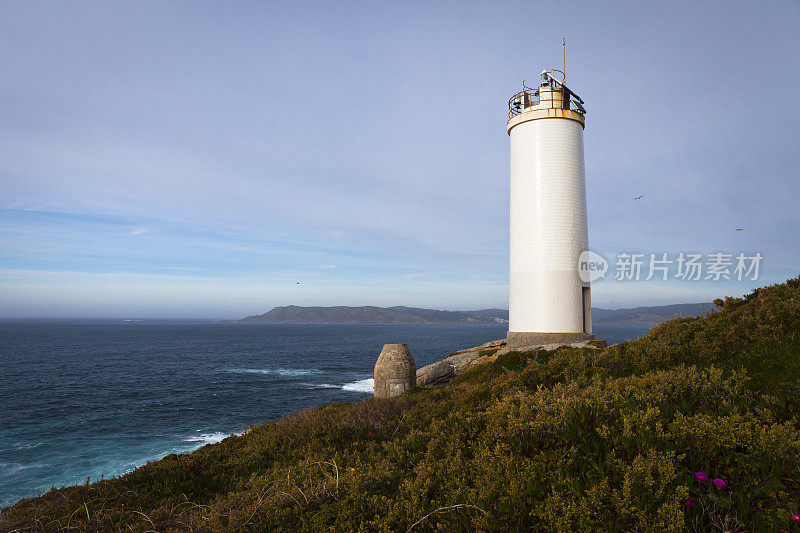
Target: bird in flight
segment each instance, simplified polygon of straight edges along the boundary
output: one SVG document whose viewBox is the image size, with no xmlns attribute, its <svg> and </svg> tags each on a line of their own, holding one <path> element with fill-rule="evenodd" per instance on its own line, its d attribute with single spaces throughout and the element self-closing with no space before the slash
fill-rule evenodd
<svg viewBox="0 0 800 533">
<path fill-rule="evenodd" d="M 635 198 L 634 199 L 634 200 L 638 200 L 643 198 L 645 196 L 641 195 L 643 196 L 639 196 Z"/>
<path fill-rule="evenodd" d="M 743 228 L 736 228 L 737 233 L 738 232 L 743 231 Z"/>
<path fill-rule="evenodd" d="M 300 282 L 296 282 L 297 285 L 300 285 Z"/>
</svg>

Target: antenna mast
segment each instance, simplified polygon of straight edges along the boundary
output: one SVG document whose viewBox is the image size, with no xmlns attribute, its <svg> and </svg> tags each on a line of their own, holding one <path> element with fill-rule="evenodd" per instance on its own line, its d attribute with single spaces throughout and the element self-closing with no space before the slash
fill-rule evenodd
<svg viewBox="0 0 800 533">
<path fill-rule="evenodd" d="M 563 54 L 563 73 L 564 77 L 563 79 L 565 84 L 566 78 L 566 42 L 565 38 L 566 37 L 562 38 Z"/>
</svg>

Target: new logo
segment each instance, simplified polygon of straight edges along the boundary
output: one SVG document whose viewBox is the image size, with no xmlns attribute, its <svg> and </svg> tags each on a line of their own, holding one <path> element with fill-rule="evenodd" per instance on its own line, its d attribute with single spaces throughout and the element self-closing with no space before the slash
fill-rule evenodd
<svg viewBox="0 0 800 533">
<path fill-rule="evenodd" d="M 588 250 L 581 253 L 578 260 L 578 271 L 581 281 L 589 283 L 603 278 L 608 269 L 608 263 L 602 256 L 594 252 Z"/>
</svg>

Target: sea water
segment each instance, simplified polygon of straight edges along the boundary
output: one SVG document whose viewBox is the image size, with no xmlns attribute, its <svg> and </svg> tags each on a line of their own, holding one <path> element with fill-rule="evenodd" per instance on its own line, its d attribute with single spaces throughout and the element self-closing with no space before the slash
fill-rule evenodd
<svg viewBox="0 0 800 533">
<path fill-rule="evenodd" d="M 384 343 L 408 343 L 419 368 L 447 356 L 449 352 L 504 337 L 507 325 L 289 324 L 189 321 L 81 320 L 59 321 L 8 320 L 0 322 L 0 508 L 48 489 L 122 474 L 171 453 L 185 453 L 243 431 L 248 425 L 278 420 L 286 414 L 333 401 L 359 401 L 371 392 L 373 366 Z M 599 325 L 594 326 L 596 337 L 615 343 L 646 333 L 648 325 Z"/>
</svg>

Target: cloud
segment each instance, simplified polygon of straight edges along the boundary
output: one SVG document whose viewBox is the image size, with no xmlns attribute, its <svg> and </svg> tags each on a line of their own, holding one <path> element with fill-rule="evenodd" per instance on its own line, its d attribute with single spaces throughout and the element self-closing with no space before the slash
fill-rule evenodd
<svg viewBox="0 0 800 533">
<path fill-rule="evenodd" d="M 537 10 L 558 8 L 523 5 L 511 20 L 503 8 L 485 4 L 466 17 L 451 17 L 445 5 L 408 3 L 382 11 L 342 7 L 319 9 L 312 21 L 295 9 L 277 10 L 255 4 L 232 13 L 230 24 L 215 24 L 216 10 L 151 4 L 100 9 L 53 3 L 46 33 L 40 30 L 40 10 L 34 3 L 10 3 L 1 10 L 15 25 L 0 34 L 0 60 L 23 75 L 0 79 L 5 102 L 0 138 L 0 267 L 36 272 L 157 273 L 173 267 L 185 277 L 164 282 L 186 289 L 169 293 L 178 315 L 234 308 L 243 316 L 270 304 L 298 303 L 295 279 L 301 275 L 307 304 L 375 303 L 457 308 L 502 306 L 507 299 L 508 255 L 509 139 L 505 131 L 507 98 L 529 77 L 559 58 L 563 27 L 527 33 L 526 22 Z M 792 244 L 800 213 L 794 206 L 798 160 L 794 130 L 800 108 L 790 105 L 771 115 L 752 105 L 746 72 L 766 70 L 773 76 L 759 96 L 770 102 L 792 102 L 800 71 L 781 67 L 794 61 L 799 10 L 749 5 L 728 11 L 687 4 L 679 13 L 653 4 L 596 8 L 588 6 L 564 23 L 578 39 L 571 49 L 570 85 L 587 100 L 586 163 L 590 248 L 607 256 L 624 251 L 760 251 L 765 257 L 765 282 L 784 280 L 800 263 L 800 249 Z M 126 308 L 144 304 L 140 290 L 112 277 L 93 281 L 90 287 L 121 284 L 113 298 L 84 288 L 84 276 L 59 279 L 35 293 L 11 286 L 18 298 L 1 311 L 50 313 L 60 294 L 69 313 L 68 284 L 75 284 L 77 297 Z M 598 284 L 594 297 L 627 305 L 698 300 L 723 289 L 682 285 L 624 290 L 612 284 Z M 685 102 L 674 97 L 674 72 L 703 72 L 693 81 L 696 94 L 711 94 L 729 113 L 685 113 Z M 538 65 L 521 66 L 511 53 L 523 34 L 526 48 L 542 50 Z M 162 313 L 164 289 L 153 280 L 150 309 Z M 619 72 L 596 60 L 602 56 L 625 68 L 625 97 L 620 99 Z M 209 288 L 244 275 L 250 282 L 220 294 Z M 308 89 L 325 79 L 325 105 Z M 196 272 L 207 272 L 214 282 L 195 281 Z M 629 23 L 660 19 L 658 27 Z M 488 45 L 473 36 L 496 35 Z"/>
</svg>

